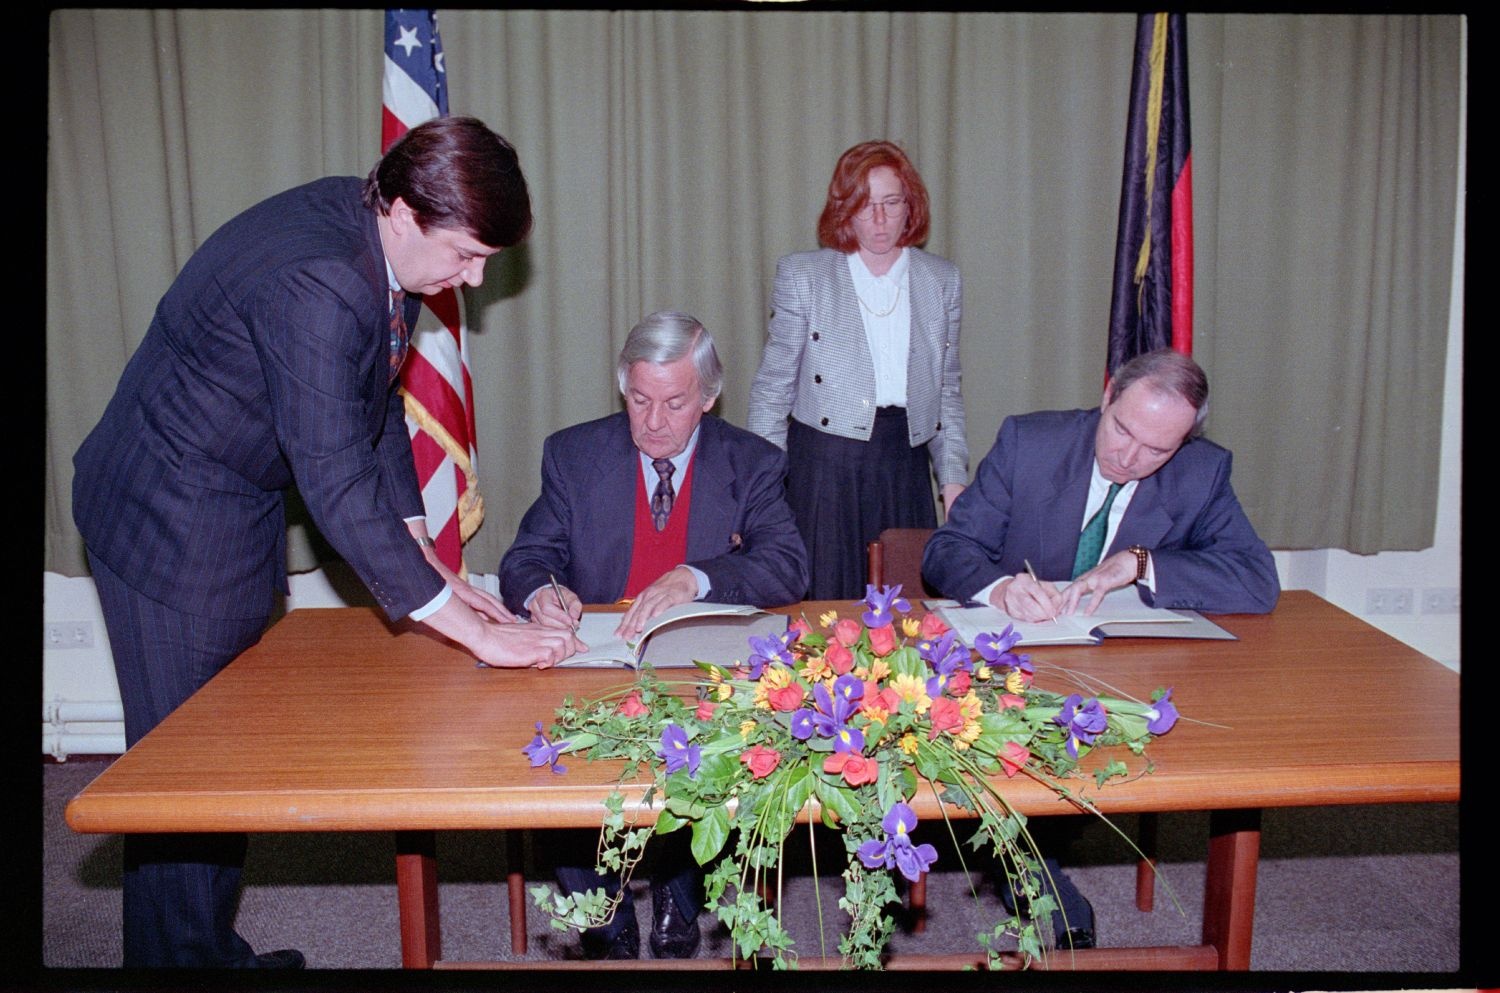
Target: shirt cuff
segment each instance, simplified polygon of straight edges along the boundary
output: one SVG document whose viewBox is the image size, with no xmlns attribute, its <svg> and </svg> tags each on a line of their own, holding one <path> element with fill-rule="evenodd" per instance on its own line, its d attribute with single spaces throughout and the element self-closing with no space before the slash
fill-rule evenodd
<svg viewBox="0 0 1500 993">
<path fill-rule="evenodd" d="M 981 603 L 987 606 L 993 605 L 990 598 L 994 590 L 1003 582 L 1014 577 L 1007 575 L 1000 577 L 974 594 L 971 600 Z"/>
<path fill-rule="evenodd" d="M 1154 557 L 1148 551 L 1146 574 L 1138 583 L 1147 587 L 1150 592 L 1154 595 L 1156 592 L 1154 569 Z"/>
<path fill-rule="evenodd" d="M 711 589 L 711 583 L 707 575 L 700 569 L 684 563 L 682 567 L 688 569 L 697 579 L 698 587 L 697 600 L 703 600 L 708 594 Z"/>
<path fill-rule="evenodd" d="M 414 621 L 421 621 L 434 613 L 446 604 L 453 591 L 446 583 L 440 593 L 425 605 L 413 611 L 408 617 Z"/>
</svg>

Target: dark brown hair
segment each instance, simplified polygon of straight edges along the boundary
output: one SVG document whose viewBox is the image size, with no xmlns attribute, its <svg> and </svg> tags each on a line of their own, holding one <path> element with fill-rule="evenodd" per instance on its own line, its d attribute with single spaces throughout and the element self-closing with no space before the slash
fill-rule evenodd
<svg viewBox="0 0 1500 993">
<path fill-rule="evenodd" d="M 393 144 L 367 176 L 363 193 L 364 203 L 384 216 L 398 197 L 414 210 L 418 225 L 425 232 L 430 227 L 461 229 L 489 248 L 506 248 L 521 242 L 531 230 L 533 220 L 527 186 L 514 147 L 474 117 L 439 117 L 418 125 Z"/>
<path fill-rule="evenodd" d="M 869 172 L 883 165 L 894 170 L 902 183 L 907 204 L 906 224 L 897 243 L 898 247 L 921 244 L 927 240 L 930 222 L 930 207 L 928 194 L 917 171 L 903 151 L 893 142 L 879 140 L 863 142 L 845 151 L 838 160 L 828 190 L 827 199 L 817 225 L 819 244 L 848 253 L 854 252 L 858 247 L 853 227 L 854 214 L 869 202 Z"/>
</svg>

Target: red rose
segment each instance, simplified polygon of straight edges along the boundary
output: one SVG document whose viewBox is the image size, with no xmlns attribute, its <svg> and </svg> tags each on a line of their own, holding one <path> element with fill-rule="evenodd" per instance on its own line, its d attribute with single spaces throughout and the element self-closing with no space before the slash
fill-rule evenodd
<svg viewBox="0 0 1500 993">
<path fill-rule="evenodd" d="M 966 671 L 960 670 L 953 673 L 949 678 L 946 689 L 955 697 L 962 697 L 969 691 L 971 684 L 971 677 Z"/>
<path fill-rule="evenodd" d="M 788 712 L 798 709 L 802 702 L 804 695 L 804 690 L 801 684 L 795 682 L 784 687 L 767 691 L 767 700 L 774 711 Z"/>
<path fill-rule="evenodd" d="M 928 613 L 921 618 L 919 636 L 922 640 L 935 641 L 948 631 L 949 627 L 937 613 Z"/>
<path fill-rule="evenodd" d="M 939 697 L 933 701 L 930 709 L 931 729 L 929 735 L 930 739 L 935 738 L 939 732 L 946 731 L 961 730 L 965 722 L 957 701 L 948 697 Z"/>
<path fill-rule="evenodd" d="M 698 719 L 705 722 L 711 720 L 717 705 L 715 702 L 708 700 L 703 700 L 699 702 L 694 716 Z"/>
<path fill-rule="evenodd" d="M 829 645 L 824 656 L 825 660 L 837 675 L 847 674 L 853 667 L 853 656 L 849 648 L 840 643 L 836 642 Z"/>
<path fill-rule="evenodd" d="M 878 778 L 879 767 L 877 762 L 855 752 L 833 753 L 825 760 L 824 771 L 833 774 L 839 774 L 851 786 L 858 786 L 869 783 L 874 783 Z"/>
<path fill-rule="evenodd" d="M 1006 742 L 999 757 L 1007 777 L 1014 777 L 1031 757 L 1028 749 L 1016 742 Z"/>
<path fill-rule="evenodd" d="M 1000 709 L 1002 710 L 1013 708 L 1025 709 L 1026 705 L 1025 699 L 1019 696 L 1008 694 L 1002 694 L 999 698 Z"/>
<path fill-rule="evenodd" d="M 890 623 L 879 627 L 870 629 L 870 643 L 873 654 L 878 657 L 888 656 L 896 647 L 894 627 Z"/>
<path fill-rule="evenodd" d="M 771 773 L 779 764 L 782 754 L 778 751 L 758 744 L 740 755 L 740 761 L 747 766 L 754 779 L 762 779 Z"/>
<path fill-rule="evenodd" d="M 811 629 L 805 619 L 800 617 L 791 621 L 788 626 L 788 629 L 796 634 L 799 638 L 810 633 Z"/>
<path fill-rule="evenodd" d="M 853 619 L 845 618 L 837 622 L 834 628 L 834 636 L 841 645 L 848 647 L 856 643 L 859 639 L 861 631 L 859 623 Z"/>
<path fill-rule="evenodd" d="M 648 713 L 648 709 L 641 700 L 638 692 L 631 692 L 619 706 L 619 712 L 626 717 L 635 717 L 644 715 Z"/>
</svg>

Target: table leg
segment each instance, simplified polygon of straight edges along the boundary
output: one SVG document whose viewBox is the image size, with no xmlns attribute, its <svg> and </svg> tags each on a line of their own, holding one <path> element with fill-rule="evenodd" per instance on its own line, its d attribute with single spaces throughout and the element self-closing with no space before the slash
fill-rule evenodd
<svg viewBox="0 0 1500 993">
<path fill-rule="evenodd" d="M 1203 920 L 1203 942 L 1218 949 L 1221 970 L 1249 970 L 1255 891 L 1260 839 L 1261 813 L 1259 809 L 1214 811 L 1210 817 L 1210 836 Z"/>
<path fill-rule="evenodd" d="M 1139 814 L 1137 843 L 1140 854 L 1137 864 L 1136 895 L 1136 905 L 1140 912 L 1152 912 L 1154 905 L 1154 890 L 1156 879 L 1156 860 L 1158 852 L 1158 814 L 1150 812 Z"/>
<path fill-rule="evenodd" d="M 512 954 L 523 957 L 527 951 L 527 904 L 525 891 L 523 837 L 521 830 L 511 830 L 506 832 L 508 906 L 511 928 Z"/>
<path fill-rule="evenodd" d="M 432 831 L 402 831 L 396 833 L 398 901 L 403 968 L 430 968 L 441 958 L 440 918 L 436 868 L 436 834 Z"/>
</svg>

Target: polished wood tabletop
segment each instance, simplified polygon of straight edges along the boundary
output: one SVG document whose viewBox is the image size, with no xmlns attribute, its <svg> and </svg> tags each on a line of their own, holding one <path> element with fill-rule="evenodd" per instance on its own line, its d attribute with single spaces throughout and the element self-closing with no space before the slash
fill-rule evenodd
<svg viewBox="0 0 1500 993">
<path fill-rule="evenodd" d="M 630 683 L 627 670 L 503 670 L 480 668 L 464 652 L 416 631 L 393 628 L 371 609 L 295 610 L 101 775 L 67 806 L 66 821 L 78 832 L 122 832 L 412 830 L 596 827 L 620 767 L 565 757 L 566 775 L 531 768 L 521 749 L 566 695 L 593 696 Z M 1454 801 L 1459 797 L 1459 675 L 1310 593 L 1291 590 L 1270 615 L 1214 618 L 1239 641 L 1114 640 L 1095 647 L 1039 647 L 1032 652 L 1038 687 L 1065 692 L 1078 688 L 1147 699 L 1154 688 L 1170 686 L 1184 720 L 1148 749 L 1155 773 L 1088 791 L 1106 813 L 1345 804 Z M 1018 777 L 1001 787 L 1014 806 L 1030 814 L 1071 813 L 1049 790 Z M 813 621 L 830 607 L 857 616 L 851 603 L 793 607 Z"/>
</svg>

